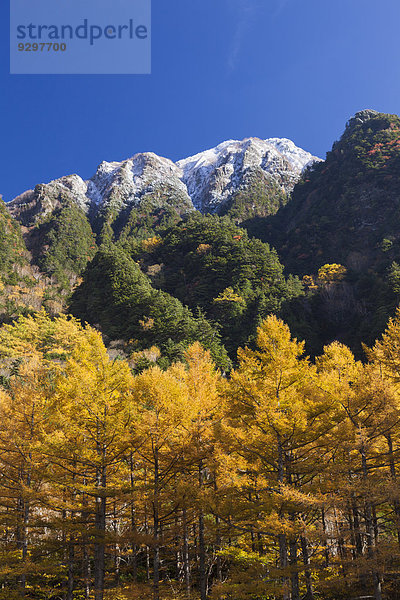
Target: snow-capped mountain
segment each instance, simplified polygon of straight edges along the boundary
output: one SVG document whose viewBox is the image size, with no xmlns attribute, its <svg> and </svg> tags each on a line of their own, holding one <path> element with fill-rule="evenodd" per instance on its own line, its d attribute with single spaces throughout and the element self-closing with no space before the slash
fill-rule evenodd
<svg viewBox="0 0 400 600">
<path fill-rule="evenodd" d="M 46 184 L 39 184 L 34 189 L 23 193 L 8 204 L 11 214 L 29 227 L 66 202 L 73 201 L 90 217 L 112 210 L 114 215 L 140 207 L 145 199 L 147 206 L 157 207 L 172 206 L 181 213 L 196 209 L 202 212 L 220 212 L 238 191 L 246 191 L 256 176 L 259 186 L 273 184 L 286 193 L 290 192 L 306 166 L 319 159 L 298 147 L 291 140 L 275 138 L 267 139 L 249 138 L 242 141 L 226 141 L 216 147 L 175 163 L 150 152 L 137 154 L 124 162 L 102 162 L 93 177 L 86 181 L 77 175 L 66 176 Z"/>
<path fill-rule="evenodd" d="M 181 179 L 181 170 L 171 161 L 151 153 L 142 153 L 122 162 L 102 162 L 93 177 L 86 181 L 75 174 L 58 179 L 46 184 L 39 184 L 32 190 L 25 192 L 7 204 L 12 215 L 28 227 L 68 201 L 73 201 L 87 214 L 92 217 L 111 208 L 116 214 L 125 209 L 138 207 L 144 198 L 151 199 L 153 203 L 165 204 L 172 203 L 186 212 L 194 209 L 185 185 Z"/>
<path fill-rule="evenodd" d="M 246 187 L 251 173 L 257 172 L 266 178 L 274 181 L 287 193 L 291 192 L 301 173 L 306 166 L 320 159 L 297 147 L 291 140 L 275 138 L 264 140 L 256 138 L 249 138 L 242 141 L 229 140 L 214 148 L 178 162 L 177 164 L 182 170 L 182 177 L 195 208 L 203 212 L 218 212 L 222 205 L 236 192 Z"/>
</svg>

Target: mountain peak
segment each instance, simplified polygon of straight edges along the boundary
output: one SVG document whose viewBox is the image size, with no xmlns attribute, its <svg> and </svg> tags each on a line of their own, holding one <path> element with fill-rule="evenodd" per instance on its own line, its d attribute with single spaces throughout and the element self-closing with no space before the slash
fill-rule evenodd
<svg viewBox="0 0 400 600">
<path fill-rule="evenodd" d="M 145 203 L 159 209 L 173 206 L 180 214 L 196 209 L 204 213 L 226 213 L 239 194 L 249 197 L 253 194 L 254 199 L 247 202 L 253 215 L 257 214 L 259 204 L 263 214 L 277 210 L 292 190 L 305 167 L 319 159 L 298 147 L 292 141 L 285 138 L 272 138 L 264 140 L 256 137 L 251 137 L 241 140 L 227 140 L 210 149 L 175 163 L 152 152 L 138 153 L 122 162 L 102 162 L 91 179 L 84 181 L 77 175 L 63 177 L 47 184 L 41 184 L 28 194 L 23 194 L 9 203 L 9 211 L 27 226 L 34 225 L 41 217 L 44 209 L 47 213 L 66 202 L 73 201 L 84 211 L 93 217 L 99 212 L 104 215 L 109 209 L 115 214 L 129 212 Z"/>
<path fill-rule="evenodd" d="M 379 115 L 379 112 L 373 109 L 363 109 L 365 110 L 358 111 L 351 120 L 354 119 L 359 122 L 365 122 Z"/>
<path fill-rule="evenodd" d="M 382 114 L 375 110 L 371 109 L 365 109 L 357 112 L 350 118 L 346 124 L 345 130 L 342 137 L 346 137 L 353 132 L 356 127 L 361 126 L 370 121 L 379 117 L 387 117 L 387 115 Z"/>
<path fill-rule="evenodd" d="M 178 161 L 177 165 L 182 169 L 182 179 L 186 185 L 190 196 L 195 207 L 202 212 L 218 212 L 223 205 L 236 193 L 244 190 L 249 184 L 249 180 L 263 181 L 267 185 L 273 182 L 279 186 L 285 194 L 290 193 L 305 167 L 311 163 L 321 160 L 296 146 L 292 141 L 285 138 L 270 138 L 265 140 L 255 137 L 250 137 L 242 140 L 230 140 L 223 142 L 215 147 L 185 159 Z"/>
<path fill-rule="evenodd" d="M 392 114 L 380 113 L 373 110 L 364 110 L 359 112 L 350 120 L 342 137 L 336 142 L 323 165 L 317 165 L 303 185 L 297 186 L 288 204 L 274 223 L 275 230 L 286 230 L 281 240 L 277 240 L 273 231 L 269 240 L 280 251 L 286 266 L 298 274 L 312 273 L 325 263 L 340 263 L 356 272 L 362 271 L 368 264 L 386 268 L 388 255 L 394 257 L 395 250 L 390 254 L 386 247 L 395 249 L 400 247 L 400 182 L 399 178 L 400 156 L 400 118 Z"/>
</svg>

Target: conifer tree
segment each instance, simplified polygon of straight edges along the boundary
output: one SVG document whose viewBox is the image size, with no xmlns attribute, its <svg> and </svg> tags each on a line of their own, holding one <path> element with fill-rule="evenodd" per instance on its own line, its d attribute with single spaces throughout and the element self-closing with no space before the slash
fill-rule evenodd
<svg viewBox="0 0 400 600">
<path fill-rule="evenodd" d="M 250 503 L 248 508 L 241 501 L 243 513 L 249 515 L 243 527 L 253 535 L 257 531 L 261 553 L 275 553 L 275 541 L 279 578 L 272 576 L 272 582 L 265 572 L 265 588 L 285 599 L 299 600 L 300 594 L 298 555 L 302 513 L 306 513 L 315 505 L 312 496 L 304 494 L 315 475 L 312 470 L 316 467 L 316 444 L 323 432 L 326 421 L 324 417 L 329 407 L 324 396 L 317 393 L 314 378 L 314 372 L 307 359 L 303 358 L 304 344 L 291 339 L 289 328 L 273 315 L 264 321 L 258 330 L 257 350 L 245 349 L 238 352 L 239 367 L 231 376 L 230 394 L 232 401 L 229 417 L 232 448 L 247 462 L 241 489 L 242 499 L 245 495 Z M 312 586 L 308 579 L 309 594 Z M 306 456 L 309 462 L 304 464 Z"/>
</svg>

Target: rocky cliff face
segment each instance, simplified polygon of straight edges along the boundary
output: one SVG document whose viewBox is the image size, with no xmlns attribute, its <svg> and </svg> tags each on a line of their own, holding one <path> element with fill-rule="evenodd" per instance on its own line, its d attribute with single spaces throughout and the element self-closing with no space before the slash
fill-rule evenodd
<svg viewBox="0 0 400 600">
<path fill-rule="evenodd" d="M 131 210 L 146 206 L 146 210 L 152 209 L 172 208 L 180 214 L 196 209 L 202 212 L 226 213 L 229 203 L 236 194 L 252 190 L 256 180 L 258 189 L 266 185 L 272 195 L 277 194 L 282 197 L 273 208 L 274 213 L 298 180 L 304 168 L 309 164 L 319 159 L 297 147 L 290 140 L 274 138 L 267 140 L 251 138 L 241 141 L 227 141 L 212 149 L 175 163 L 152 153 L 140 153 L 123 162 L 102 162 L 93 177 L 87 181 L 76 175 L 70 175 L 46 184 L 38 184 L 35 189 L 23 193 L 8 204 L 10 213 L 24 225 L 29 227 L 41 222 L 50 214 L 67 203 L 73 202 L 91 219 L 116 219 L 121 213 L 126 221 Z"/>
<path fill-rule="evenodd" d="M 290 193 L 305 167 L 309 164 L 319 159 L 299 148 L 290 140 L 274 138 L 263 140 L 256 138 L 251 138 L 241 141 L 227 141 L 214 148 L 178 162 L 177 164 L 182 170 L 182 177 L 195 208 L 204 213 L 209 212 L 220 212 L 235 193 L 251 188 L 251 180 L 263 178 L 266 183 L 275 183 L 285 194 Z"/>
<path fill-rule="evenodd" d="M 173 162 L 151 153 L 142 153 L 120 163 L 116 162 L 104 162 L 100 164 L 95 174 L 90 180 L 84 181 L 77 175 L 70 175 L 46 184 L 38 184 L 35 189 L 23 193 L 8 204 L 11 214 L 27 226 L 33 225 L 64 204 L 72 201 L 90 217 L 107 210 L 112 210 L 117 213 L 128 207 L 138 207 L 144 197 L 153 196 L 155 202 L 165 203 L 172 197 L 175 205 L 190 211 L 193 207 L 185 186 L 180 177 L 181 171 Z"/>
</svg>

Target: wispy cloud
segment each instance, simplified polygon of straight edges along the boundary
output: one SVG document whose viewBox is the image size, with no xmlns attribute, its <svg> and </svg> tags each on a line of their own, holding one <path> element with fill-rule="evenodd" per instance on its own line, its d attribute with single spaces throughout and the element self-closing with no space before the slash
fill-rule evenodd
<svg viewBox="0 0 400 600">
<path fill-rule="evenodd" d="M 229 71 L 234 71 L 247 34 L 250 30 L 252 21 L 258 7 L 258 0 L 228 0 L 230 10 L 234 12 L 235 18 L 237 21 L 236 27 L 233 34 L 228 56 L 228 67 Z"/>
<path fill-rule="evenodd" d="M 228 58 L 227 62 L 229 72 L 234 71 L 236 67 L 247 36 L 250 34 L 252 25 L 255 20 L 260 13 L 265 14 L 267 9 L 270 19 L 275 18 L 283 12 L 291 0 L 226 0 L 228 9 L 233 15 L 236 25 L 233 31 L 228 53 Z"/>
</svg>

